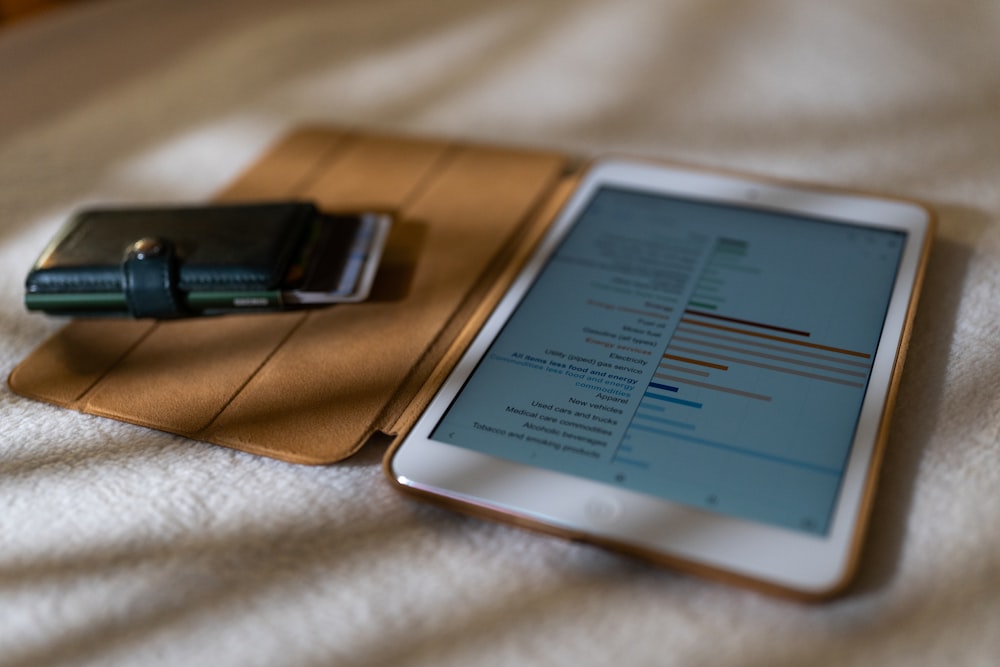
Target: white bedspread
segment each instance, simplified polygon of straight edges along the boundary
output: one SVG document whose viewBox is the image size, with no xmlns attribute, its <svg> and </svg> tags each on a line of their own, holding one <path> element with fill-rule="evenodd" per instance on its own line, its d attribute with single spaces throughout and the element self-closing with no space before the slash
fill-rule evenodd
<svg viewBox="0 0 1000 667">
<path fill-rule="evenodd" d="M 62 322 L 22 310 L 22 283 L 30 264 L 69 211 L 94 202 L 206 200 L 292 126 L 316 122 L 554 148 L 585 155 L 622 151 L 926 199 L 939 210 L 940 222 L 858 583 L 844 599 L 809 607 L 663 570 L 594 548 L 459 516 L 400 497 L 383 480 L 378 446 L 331 468 L 290 465 L 42 404 L 0 389 L 0 664 L 5 665 L 684 665 L 996 665 L 1000 656 L 1000 6 L 992 2 L 603 1 L 306 0 L 113 0 L 88 3 L 0 30 L 0 371 L 4 376 Z"/>
</svg>

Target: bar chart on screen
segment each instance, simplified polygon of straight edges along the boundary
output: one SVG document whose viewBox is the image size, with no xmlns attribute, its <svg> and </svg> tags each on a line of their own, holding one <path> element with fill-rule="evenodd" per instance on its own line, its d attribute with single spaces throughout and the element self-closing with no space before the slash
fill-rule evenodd
<svg viewBox="0 0 1000 667">
<path fill-rule="evenodd" d="M 661 484 L 666 477 L 685 501 L 710 508 L 765 503 L 758 490 L 753 494 L 740 492 L 739 477 L 772 479 L 776 498 L 786 486 L 819 485 L 826 488 L 838 483 L 843 466 L 843 454 L 828 447 L 815 447 L 817 421 L 822 415 L 814 406 L 862 400 L 871 365 L 872 353 L 833 345 L 808 327 L 795 322 L 758 319 L 737 306 L 738 295 L 751 294 L 768 267 L 755 262 L 748 241 L 730 238 L 718 238 L 640 401 L 628 428 L 613 457 L 615 465 L 654 473 Z M 799 528 L 818 531 L 823 526 L 810 516 L 799 520 Z M 836 436 L 834 423 L 823 429 L 827 435 Z M 701 471 L 712 470 L 712 479 Z"/>
</svg>

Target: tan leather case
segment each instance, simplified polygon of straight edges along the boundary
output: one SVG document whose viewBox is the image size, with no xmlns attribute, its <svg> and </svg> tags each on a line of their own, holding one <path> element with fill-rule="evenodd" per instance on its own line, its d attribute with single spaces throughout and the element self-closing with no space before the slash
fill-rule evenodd
<svg viewBox="0 0 1000 667">
<path fill-rule="evenodd" d="M 501 287 L 568 190 L 568 160 L 557 154 L 444 141 L 355 133 L 332 128 L 306 128 L 288 135 L 217 198 L 228 201 L 292 198 L 313 199 L 324 209 L 393 211 L 396 221 L 370 301 L 309 311 L 157 322 L 120 320 L 74 320 L 38 348 L 12 372 L 8 383 L 16 393 L 62 406 L 292 462 L 318 464 L 334 462 L 353 454 L 376 433 L 394 434 L 414 412 L 404 410 L 464 326 L 502 293 Z"/>
</svg>

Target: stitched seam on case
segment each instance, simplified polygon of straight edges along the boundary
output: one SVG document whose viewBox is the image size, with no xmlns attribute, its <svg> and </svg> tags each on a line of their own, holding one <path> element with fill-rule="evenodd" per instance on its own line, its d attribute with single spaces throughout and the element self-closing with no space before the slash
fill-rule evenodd
<svg viewBox="0 0 1000 667">
<path fill-rule="evenodd" d="M 68 286 L 76 288 L 83 287 L 93 288 L 94 287 L 117 290 L 121 290 L 121 285 L 120 281 L 97 279 L 75 278 L 70 278 L 48 279 L 40 277 L 35 281 L 35 287 L 40 288 L 39 293 L 52 293 L 48 290 L 60 290 Z"/>
</svg>

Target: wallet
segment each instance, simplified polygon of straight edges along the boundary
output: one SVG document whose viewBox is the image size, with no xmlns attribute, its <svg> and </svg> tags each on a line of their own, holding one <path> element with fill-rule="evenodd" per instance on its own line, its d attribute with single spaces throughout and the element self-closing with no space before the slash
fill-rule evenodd
<svg viewBox="0 0 1000 667">
<path fill-rule="evenodd" d="M 242 311 L 270 311 L 327 303 L 360 301 L 367 296 L 391 223 L 388 215 L 372 213 L 328 215 L 309 202 L 288 201 L 256 203 L 82 210 L 71 218 L 44 251 L 26 278 L 26 308 L 54 314 L 89 315 L 130 315 L 137 318 L 169 318 Z"/>
<path fill-rule="evenodd" d="M 323 464 L 341 460 L 370 443 L 385 443 L 419 415 L 423 402 L 505 290 L 573 186 L 578 163 L 557 152 L 436 138 L 390 135 L 326 126 L 300 128 L 285 136 L 216 197 L 215 204 L 240 204 L 285 200 L 313 202 L 322 211 L 382 211 L 394 220 L 368 298 L 358 303 L 230 317 L 146 318 L 75 318 L 38 347 L 9 375 L 9 386 L 19 394 L 67 408 L 296 463 Z"/>
</svg>

